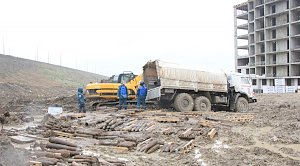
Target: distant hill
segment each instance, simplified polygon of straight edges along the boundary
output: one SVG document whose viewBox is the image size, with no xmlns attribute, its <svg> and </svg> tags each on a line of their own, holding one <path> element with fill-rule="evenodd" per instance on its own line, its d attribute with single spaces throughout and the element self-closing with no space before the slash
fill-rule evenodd
<svg viewBox="0 0 300 166">
<path fill-rule="evenodd" d="M 79 86 L 83 86 L 92 81 L 93 82 L 99 81 L 106 78 L 105 76 L 60 66 L 39 62 L 34 61 L 26 59 L 5 55 L 0 54 L 0 96 L 2 101 L 7 101 L 16 99 L 20 99 L 29 100 L 35 98 L 44 98 L 60 96 L 64 96 L 74 94 Z"/>
</svg>

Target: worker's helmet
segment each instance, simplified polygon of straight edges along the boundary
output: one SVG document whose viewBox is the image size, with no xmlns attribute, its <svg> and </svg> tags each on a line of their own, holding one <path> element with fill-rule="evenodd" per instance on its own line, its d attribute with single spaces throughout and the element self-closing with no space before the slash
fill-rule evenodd
<svg viewBox="0 0 300 166">
<path fill-rule="evenodd" d="M 143 86 L 144 84 L 144 82 L 142 81 L 140 81 L 140 85 Z"/>
<path fill-rule="evenodd" d="M 120 82 L 122 83 L 120 84 L 125 85 L 126 83 L 126 81 L 124 80 Z"/>
<path fill-rule="evenodd" d="M 80 87 L 78 88 L 78 92 L 79 92 L 83 93 L 83 89 L 84 88 Z"/>
</svg>

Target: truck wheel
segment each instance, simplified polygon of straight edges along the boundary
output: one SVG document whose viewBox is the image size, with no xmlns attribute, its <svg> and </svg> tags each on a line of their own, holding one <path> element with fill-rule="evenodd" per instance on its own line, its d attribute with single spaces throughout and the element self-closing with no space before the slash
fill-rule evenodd
<svg viewBox="0 0 300 166">
<path fill-rule="evenodd" d="M 247 100 L 243 97 L 239 97 L 236 102 L 236 104 L 235 111 L 238 112 L 247 112 L 249 108 L 249 104 Z"/>
<path fill-rule="evenodd" d="M 195 101 L 195 105 L 194 109 L 195 111 L 199 111 L 206 112 L 211 111 L 211 103 L 209 99 L 207 97 L 203 96 L 200 96 L 196 98 Z"/>
<path fill-rule="evenodd" d="M 192 97 L 187 93 L 181 93 L 177 95 L 174 101 L 174 106 L 177 111 L 185 112 L 188 111 L 192 111 L 194 107 L 194 102 Z"/>
</svg>

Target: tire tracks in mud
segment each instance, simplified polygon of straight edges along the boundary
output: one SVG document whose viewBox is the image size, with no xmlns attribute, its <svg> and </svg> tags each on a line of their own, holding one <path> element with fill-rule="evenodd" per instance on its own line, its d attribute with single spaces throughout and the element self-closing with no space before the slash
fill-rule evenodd
<svg viewBox="0 0 300 166">
<path fill-rule="evenodd" d="M 266 149 L 273 153 L 280 155 L 280 156 L 289 158 L 293 160 L 297 160 L 300 161 L 300 156 L 298 157 L 293 156 L 285 153 L 280 150 L 282 148 L 288 148 L 293 149 L 297 154 L 297 151 L 300 155 L 300 144 L 272 144 L 262 141 L 259 140 L 259 136 L 269 133 L 273 128 L 271 127 L 266 127 L 258 128 L 254 130 L 247 127 L 243 127 L 238 130 L 237 131 L 244 134 L 249 135 L 249 134 L 249 130 L 252 131 L 250 130 L 254 131 L 250 133 L 251 134 L 254 141 L 255 142 L 254 145 L 246 146 L 231 146 L 232 148 L 237 147 L 241 148 L 248 149 L 256 147 Z"/>
</svg>

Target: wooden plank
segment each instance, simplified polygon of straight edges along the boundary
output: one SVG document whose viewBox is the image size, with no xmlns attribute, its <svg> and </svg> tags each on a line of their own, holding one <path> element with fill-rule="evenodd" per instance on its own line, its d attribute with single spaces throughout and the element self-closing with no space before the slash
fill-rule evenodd
<svg viewBox="0 0 300 166">
<path fill-rule="evenodd" d="M 213 139 L 217 132 L 217 131 L 214 127 L 208 134 L 207 136 L 211 139 Z"/>
</svg>

